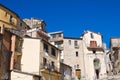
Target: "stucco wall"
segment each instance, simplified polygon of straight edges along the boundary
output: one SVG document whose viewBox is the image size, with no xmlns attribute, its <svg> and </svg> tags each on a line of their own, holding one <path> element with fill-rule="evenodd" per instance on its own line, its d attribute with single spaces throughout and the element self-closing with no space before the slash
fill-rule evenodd
<svg viewBox="0 0 120 80">
<path fill-rule="evenodd" d="M 40 56 L 40 40 L 38 39 L 36 39 L 24 38 L 23 44 L 23 48 L 22 53 L 23 51 L 21 62 L 21 67 L 22 71 L 28 72 L 32 73 L 39 74 L 39 70 L 40 64 L 39 66 L 40 62 L 40 58 L 39 60 Z"/>
<path fill-rule="evenodd" d="M 77 78 L 75 70 L 78 69 L 81 69 L 81 75 L 83 78 L 84 74 L 84 70 L 83 57 L 84 56 L 83 53 L 82 48 L 83 50 L 83 44 L 82 43 L 83 41 L 79 39 L 64 39 L 63 43 L 64 41 L 63 46 L 63 51 L 64 63 L 72 67 L 72 77 L 76 79 Z M 75 47 L 74 45 L 74 41 L 78 41 L 78 47 Z M 71 44 L 69 44 L 69 40 L 71 40 Z M 76 56 L 76 52 L 78 52 L 78 56 Z M 79 65 L 79 66 L 77 69 L 77 65 Z"/>
<path fill-rule="evenodd" d="M 107 74 L 106 76 L 106 72 L 105 57 L 105 52 L 102 51 L 104 50 L 97 50 L 96 48 L 96 52 L 94 53 L 93 54 L 93 50 L 89 50 L 88 47 L 90 47 L 90 41 L 96 41 L 97 43 L 97 48 L 101 48 L 102 48 L 102 36 L 100 34 L 89 31 L 86 31 L 88 32 L 84 34 L 83 39 L 83 44 L 84 54 L 84 58 L 85 62 L 84 60 L 85 68 L 85 75 L 87 80 L 94 80 L 96 77 L 95 70 L 93 62 L 94 62 L 94 58 L 95 60 L 96 58 L 100 60 L 100 70 L 99 77 L 100 79 L 105 78 L 106 78 Z M 91 32 L 93 34 L 94 38 L 91 38 Z"/>
</svg>

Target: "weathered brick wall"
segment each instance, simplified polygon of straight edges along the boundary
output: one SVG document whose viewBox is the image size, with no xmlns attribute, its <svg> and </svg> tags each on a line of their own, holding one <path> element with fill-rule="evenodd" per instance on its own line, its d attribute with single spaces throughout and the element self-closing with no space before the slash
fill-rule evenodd
<svg viewBox="0 0 120 80">
<path fill-rule="evenodd" d="M 10 62 L 11 50 L 10 52 L 11 48 L 11 36 L 12 34 L 6 31 L 5 32 L 3 36 L 2 45 L 2 50 L 0 54 L 0 63 L 1 61 L 0 66 L 0 80 L 4 80 L 5 78 L 5 77 L 9 76 L 10 71 L 9 70 L 10 66 Z"/>
</svg>

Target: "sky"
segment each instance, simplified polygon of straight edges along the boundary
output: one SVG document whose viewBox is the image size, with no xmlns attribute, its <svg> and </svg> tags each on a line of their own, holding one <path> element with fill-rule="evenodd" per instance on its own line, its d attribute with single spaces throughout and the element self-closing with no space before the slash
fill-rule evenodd
<svg viewBox="0 0 120 80">
<path fill-rule="evenodd" d="M 75 37 L 79 38 L 83 33 L 84 31 L 89 30 L 93 31 L 94 32 L 98 32 L 102 34 L 103 38 L 103 42 L 105 42 L 106 43 L 108 48 L 109 48 L 110 38 L 113 37 L 120 37 L 120 0 L 18 0 L 0 0 L 0 3 L 4 5 L 18 14 L 21 18 L 21 19 L 34 17 L 35 18 L 41 19 L 45 21 L 47 25 L 46 28 L 48 32 L 61 31 L 65 32 L 64 33 L 64 36 L 71 37 Z"/>
</svg>

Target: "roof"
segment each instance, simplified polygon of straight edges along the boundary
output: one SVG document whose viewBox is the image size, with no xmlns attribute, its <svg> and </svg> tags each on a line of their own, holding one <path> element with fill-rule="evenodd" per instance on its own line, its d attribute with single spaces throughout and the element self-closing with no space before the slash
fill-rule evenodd
<svg viewBox="0 0 120 80">
<path fill-rule="evenodd" d="M 14 30 L 16 29 L 5 28 L 5 31 L 11 32 L 10 33 L 15 35 L 21 38 L 22 38 L 22 37 L 19 32 L 20 31 Z"/>
<path fill-rule="evenodd" d="M 109 39 L 120 39 L 120 37 L 112 37 Z"/>
<path fill-rule="evenodd" d="M 52 34 L 63 33 L 63 31 L 55 31 L 57 32 L 51 32 L 47 34 Z"/>
<path fill-rule="evenodd" d="M 60 62 L 60 64 L 67 66 L 71 68 L 73 68 L 71 66 L 64 63 Z"/>
<path fill-rule="evenodd" d="M 82 38 L 78 38 L 72 37 L 64 37 L 64 39 L 73 39 L 82 40 Z"/>
<path fill-rule="evenodd" d="M 19 18 L 19 15 L 5 6 L 1 4 L 0 5 L 0 6 L 8 10 L 14 14 Z"/>
<path fill-rule="evenodd" d="M 98 32 L 94 32 L 90 30 L 86 30 L 81 36 L 83 36 L 87 33 L 90 32 L 100 35 L 102 35 Z"/>
<path fill-rule="evenodd" d="M 26 24 L 28 28 L 30 28 L 19 16 L 19 15 L 10 9 L 5 6 L 1 4 L 0 3 L 0 7 L 2 7 L 8 10 L 12 13 L 16 15 L 22 22 Z"/>
</svg>

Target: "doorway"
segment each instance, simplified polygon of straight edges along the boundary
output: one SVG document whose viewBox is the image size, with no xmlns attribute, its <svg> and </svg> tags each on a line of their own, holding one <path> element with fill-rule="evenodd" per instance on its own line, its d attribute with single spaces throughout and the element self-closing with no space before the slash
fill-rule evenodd
<svg viewBox="0 0 120 80">
<path fill-rule="evenodd" d="M 97 80 L 98 79 L 99 79 L 100 68 L 101 68 L 100 64 L 100 60 L 97 58 L 95 58 L 93 62 L 94 64 L 94 68 Z"/>
</svg>

